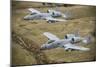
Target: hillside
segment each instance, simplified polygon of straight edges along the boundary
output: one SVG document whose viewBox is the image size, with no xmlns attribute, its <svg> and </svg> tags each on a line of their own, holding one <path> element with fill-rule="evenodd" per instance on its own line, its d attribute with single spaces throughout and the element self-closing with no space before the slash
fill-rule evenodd
<svg viewBox="0 0 100 67">
<path fill-rule="evenodd" d="M 58 63 L 74 62 L 89 61 L 94 61 L 96 56 L 95 54 L 96 52 L 95 48 L 96 48 L 95 36 L 95 32 L 96 16 L 96 10 L 95 12 L 96 7 L 94 6 L 86 6 L 78 5 L 70 6 L 66 7 L 62 6 L 59 7 L 59 10 L 65 13 L 70 11 L 71 17 L 68 18 L 66 22 L 59 22 L 50 24 L 48 23 L 44 20 L 34 20 L 26 21 L 28 20 L 23 20 L 23 17 L 27 15 L 30 12 L 27 9 L 30 7 L 34 8 L 41 11 L 42 12 L 46 12 L 48 8 L 49 9 L 55 9 L 55 7 L 46 7 L 39 3 L 27 2 L 17 2 L 15 1 L 11 4 L 13 5 L 12 10 L 12 18 L 11 22 L 12 34 L 12 64 L 15 65 L 24 65 L 41 64 Z M 59 48 L 48 50 L 40 51 L 40 46 L 46 42 L 47 40 L 47 39 L 43 34 L 43 32 L 50 32 L 56 35 L 60 38 L 64 38 L 64 35 L 68 33 L 73 33 L 77 31 L 77 29 L 82 37 L 90 35 L 92 38 L 92 42 L 90 44 L 86 45 L 85 45 L 81 43 L 80 45 L 87 47 L 89 47 L 91 50 L 87 52 L 77 51 L 67 52 L 63 50 L 65 49 Z M 20 40 L 21 39 L 23 40 Z M 29 46 L 30 45 L 32 46 Z"/>
</svg>

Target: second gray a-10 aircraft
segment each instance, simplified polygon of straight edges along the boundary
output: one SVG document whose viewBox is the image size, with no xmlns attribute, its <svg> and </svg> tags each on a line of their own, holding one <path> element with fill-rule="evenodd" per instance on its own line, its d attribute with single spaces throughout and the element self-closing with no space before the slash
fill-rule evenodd
<svg viewBox="0 0 100 67">
<path fill-rule="evenodd" d="M 86 44 L 90 42 L 90 38 L 86 38 L 78 36 L 77 36 L 74 34 L 69 34 L 65 35 L 65 38 L 63 39 L 61 39 L 54 35 L 49 32 L 45 32 L 43 33 L 48 39 L 48 41 L 44 44 L 41 46 L 41 50 L 50 49 L 59 47 L 63 48 L 67 51 L 75 50 L 84 51 L 89 51 L 90 49 L 91 48 L 87 48 L 82 46 L 76 45 L 77 43 L 82 42 Z"/>
<path fill-rule="evenodd" d="M 64 19 L 59 19 L 55 17 L 62 17 L 66 18 L 67 16 L 63 13 L 59 12 L 61 11 L 51 10 L 52 9 L 47 10 L 47 13 L 43 13 L 39 11 L 32 8 L 27 9 L 31 12 L 30 14 L 24 17 L 24 20 L 35 20 L 33 19 L 37 20 L 41 20 L 39 19 L 45 20 L 50 23 L 63 21 L 67 21 Z"/>
</svg>

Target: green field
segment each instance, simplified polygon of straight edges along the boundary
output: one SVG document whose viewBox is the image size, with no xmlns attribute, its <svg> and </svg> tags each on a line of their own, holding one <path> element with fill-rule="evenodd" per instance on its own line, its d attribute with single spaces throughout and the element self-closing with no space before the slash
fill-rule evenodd
<svg viewBox="0 0 100 67">
<path fill-rule="evenodd" d="M 23 20 L 23 17 L 27 15 L 30 12 L 27 9 L 31 7 L 41 11 L 42 12 L 46 12 L 48 8 L 49 9 L 53 9 L 56 7 L 52 6 L 44 6 L 40 3 L 28 2 L 19 2 L 13 1 L 12 4 L 12 18 L 11 22 L 12 34 L 16 35 L 14 36 L 12 36 L 12 42 L 11 46 L 12 50 L 12 64 L 15 65 L 24 65 L 41 64 L 58 63 L 73 62 L 90 61 L 94 61 L 96 57 L 96 49 L 95 51 L 96 46 L 95 35 L 96 17 L 96 7 L 94 6 L 86 6 L 78 5 L 63 7 L 65 6 L 59 6 L 59 10 L 65 13 L 65 12 L 69 12 L 71 13 L 71 17 L 67 18 L 69 19 L 65 21 L 67 22 L 59 22 L 50 24 L 48 23 L 44 20 L 34 20 L 26 21 L 28 20 Z M 86 36 L 90 35 L 92 38 L 92 42 L 90 44 L 86 45 L 85 45 L 82 43 L 78 44 L 89 48 L 92 50 L 86 52 L 78 51 L 66 52 L 64 49 L 60 48 L 53 49 L 49 50 L 40 51 L 40 46 L 46 42 L 47 40 L 47 39 L 43 34 L 43 32 L 50 32 L 58 36 L 58 37 L 63 39 L 65 34 L 69 33 L 73 33 L 77 31 L 78 30 L 80 34 L 80 36 Z M 20 41 L 20 36 L 22 39 L 22 41 Z M 20 43 L 23 42 L 24 40 L 24 43 Z M 26 45 L 28 46 L 23 46 Z M 16 37 L 17 35 L 18 37 Z M 18 39 L 19 38 L 19 41 Z M 30 45 L 32 46 L 29 46 Z"/>
</svg>

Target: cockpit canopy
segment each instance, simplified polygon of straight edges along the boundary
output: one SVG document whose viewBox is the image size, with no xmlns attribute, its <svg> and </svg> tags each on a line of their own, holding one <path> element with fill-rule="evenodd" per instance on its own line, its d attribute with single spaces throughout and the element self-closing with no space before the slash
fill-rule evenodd
<svg viewBox="0 0 100 67">
<path fill-rule="evenodd" d="M 55 40 L 48 40 L 47 44 L 53 43 Z"/>
<path fill-rule="evenodd" d="M 34 15 L 38 13 L 32 13 L 29 15 Z"/>
</svg>

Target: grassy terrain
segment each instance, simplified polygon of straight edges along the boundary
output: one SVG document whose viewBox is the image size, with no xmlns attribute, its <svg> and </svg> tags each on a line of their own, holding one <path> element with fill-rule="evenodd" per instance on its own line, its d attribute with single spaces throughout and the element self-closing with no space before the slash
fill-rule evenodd
<svg viewBox="0 0 100 67">
<path fill-rule="evenodd" d="M 56 7 L 46 7 L 39 3 L 27 2 L 13 2 L 12 5 L 13 5 L 12 10 L 12 21 L 11 19 L 12 32 L 14 32 L 20 35 L 20 37 L 23 37 L 28 39 L 29 40 L 30 40 L 28 44 L 26 39 L 25 42 L 27 45 L 32 42 L 33 45 L 33 47 L 37 46 L 38 46 L 37 50 L 39 51 L 39 56 L 37 57 L 41 57 L 40 52 L 42 52 L 38 50 L 40 49 L 39 47 L 47 41 L 47 39 L 43 34 L 43 32 L 50 32 L 56 35 L 60 38 L 64 38 L 64 35 L 68 33 L 73 33 L 77 31 L 78 30 L 81 36 L 86 36 L 90 35 L 92 38 L 92 42 L 90 44 L 86 45 L 85 45 L 81 43 L 80 45 L 82 45 L 91 49 L 91 50 L 87 52 L 77 51 L 67 52 L 63 50 L 65 49 L 59 48 L 48 50 L 42 51 L 43 55 L 45 54 L 45 55 L 48 60 L 47 64 L 48 63 L 54 63 L 71 62 L 89 61 L 91 61 L 95 60 L 95 52 L 96 54 L 95 47 L 96 47 L 95 40 L 95 25 L 96 21 L 95 10 L 95 6 L 77 6 L 79 5 L 66 7 L 61 6 L 60 5 L 59 10 L 65 13 L 68 12 L 70 12 L 71 16 L 66 22 L 59 22 L 51 24 L 50 24 L 43 20 L 31 20 L 29 21 L 23 20 L 23 17 L 29 13 L 30 12 L 26 9 L 30 7 L 31 7 L 41 11 L 42 12 L 46 12 L 48 8 L 49 9 L 54 8 Z M 33 50 L 33 52 L 30 52 L 29 48 L 28 50 L 23 48 L 25 46 L 21 46 L 18 42 L 15 42 L 18 40 L 14 40 L 13 42 L 12 40 L 12 64 L 17 65 L 23 65 L 40 64 L 46 64 L 40 62 L 38 63 L 35 56 L 37 56 L 35 52 L 37 51 Z M 43 59 L 45 59 L 44 56 Z M 33 42 L 31 41 L 35 41 Z M 44 62 L 43 60 L 42 62 Z"/>
</svg>

